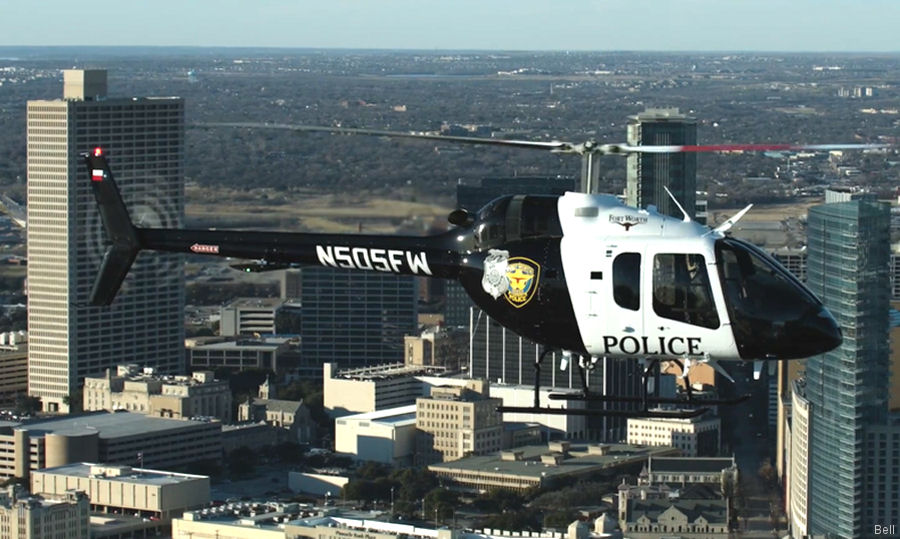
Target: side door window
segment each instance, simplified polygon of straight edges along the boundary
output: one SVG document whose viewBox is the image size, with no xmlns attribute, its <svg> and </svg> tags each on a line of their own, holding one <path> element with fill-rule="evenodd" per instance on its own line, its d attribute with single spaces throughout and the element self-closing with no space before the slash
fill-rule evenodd
<svg viewBox="0 0 900 539">
<path fill-rule="evenodd" d="M 662 253 L 655 255 L 653 263 L 653 310 L 660 317 L 712 329 L 718 328 L 720 324 L 712 294 L 705 259 L 700 254 Z"/>
<path fill-rule="evenodd" d="M 641 254 L 627 252 L 617 255 L 613 262 L 613 297 L 617 305 L 625 309 L 636 311 L 640 310 L 640 274 Z"/>
</svg>

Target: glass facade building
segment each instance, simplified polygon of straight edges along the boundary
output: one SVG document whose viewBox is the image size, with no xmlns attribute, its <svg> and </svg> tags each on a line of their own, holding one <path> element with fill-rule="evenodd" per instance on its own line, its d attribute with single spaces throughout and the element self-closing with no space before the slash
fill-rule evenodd
<svg viewBox="0 0 900 539">
<path fill-rule="evenodd" d="M 626 200 L 628 205 L 640 208 L 655 205 L 661 214 L 682 218 L 682 214 L 664 189 L 668 188 L 693 220 L 696 213 L 696 194 L 697 188 L 696 169 L 697 153 L 683 153 L 633 153 L 628 155 L 626 173 Z M 695 119 L 679 113 L 678 109 L 650 109 L 629 118 L 627 129 L 627 143 L 631 145 L 695 145 L 697 141 L 697 123 Z"/>
<path fill-rule="evenodd" d="M 318 365 L 328 362 L 336 363 L 342 368 L 404 362 L 404 335 L 417 335 L 418 291 L 416 277 L 402 276 L 374 271 L 362 272 L 310 266 L 302 268 L 301 353 L 305 361 Z"/>
<path fill-rule="evenodd" d="M 888 339 L 890 219 L 889 206 L 870 200 L 854 200 L 817 206 L 810 209 L 808 219 L 807 284 L 833 314 L 843 333 L 843 344 L 829 353 L 808 359 L 806 370 L 806 398 L 809 404 L 808 533 L 845 537 L 860 537 L 871 531 L 867 529 L 864 514 L 868 498 L 864 481 L 866 429 L 887 423 L 890 345 Z"/>
</svg>

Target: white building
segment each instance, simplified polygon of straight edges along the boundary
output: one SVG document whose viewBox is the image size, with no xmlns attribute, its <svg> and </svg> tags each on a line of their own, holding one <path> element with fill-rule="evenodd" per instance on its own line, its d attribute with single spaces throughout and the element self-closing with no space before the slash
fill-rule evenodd
<svg viewBox="0 0 900 539">
<path fill-rule="evenodd" d="M 787 513 L 790 520 L 791 536 L 797 538 L 806 537 L 808 533 L 808 520 L 809 512 L 808 507 L 809 451 L 810 403 L 805 397 L 803 386 L 806 381 L 793 381 L 792 388 L 790 426 L 790 447 L 788 453 L 790 455 L 789 472 L 786 482 L 788 506 Z"/>
<path fill-rule="evenodd" d="M 656 446 L 670 446 L 681 450 L 683 455 L 692 457 L 701 456 L 715 456 L 718 452 L 720 445 L 720 417 L 714 417 L 701 416 L 692 418 L 629 418 L 627 424 L 627 443 L 632 444 Z"/>
<path fill-rule="evenodd" d="M 179 98 L 106 98 L 106 70 L 65 70 L 63 99 L 29 101 L 27 105 L 28 308 L 29 348 L 29 395 L 40 397 L 45 411 L 69 412 L 68 400 L 86 375 L 96 375 L 124 360 L 158 368 L 161 372 L 179 372 L 183 365 L 184 272 L 181 254 L 148 253 L 140 255 L 111 307 L 88 307 L 90 294 L 106 249 L 106 240 L 86 169 L 78 154 L 101 146 L 110 159 L 112 170 L 132 217 L 143 225 L 174 228 L 182 226 L 184 211 L 184 102 Z"/>
<path fill-rule="evenodd" d="M 411 464 L 416 445 L 416 404 L 377 411 L 345 416 L 335 420 L 335 452 L 354 456 L 357 460 L 369 460 L 392 465 L 407 465 Z"/>
</svg>

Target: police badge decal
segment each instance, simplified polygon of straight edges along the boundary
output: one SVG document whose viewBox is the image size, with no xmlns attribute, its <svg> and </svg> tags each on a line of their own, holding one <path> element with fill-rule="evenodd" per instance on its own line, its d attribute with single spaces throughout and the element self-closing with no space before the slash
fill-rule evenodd
<svg viewBox="0 0 900 539">
<path fill-rule="evenodd" d="M 484 272 L 482 280 L 482 287 L 484 291 L 496 299 L 508 291 L 509 284 L 507 277 L 507 263 L 509 256 L 509 252 L 504 250 L 490 249 L 484 261 Z"/>
<path fill-rule="evenodd" d="M 540 275 L 540 265 L 530 259 L 523 257 L 514 257 L 507 260 L 505 276 L 509 283 L 505 296 L 508 302 L 516 308 L 521 308 L 533 299 L 537 289 Z"/>
</svg>

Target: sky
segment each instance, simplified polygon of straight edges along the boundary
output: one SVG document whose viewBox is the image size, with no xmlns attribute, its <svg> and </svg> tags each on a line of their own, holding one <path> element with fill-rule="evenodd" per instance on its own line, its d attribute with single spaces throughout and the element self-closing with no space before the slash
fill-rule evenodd
<svg viewBox="0 0 900 539">
<path fill-rule="evenodd" d="M 92 0 L 84 3 L 67 0 L 0 0 L 0 46 L 48 45 L 289 47 L 306 48 L 493 50 L 576 50 L 882 52 L 900 52 L 896 21 L 900 21 L 900 0 L 407 0 Z"/>
</svg>

